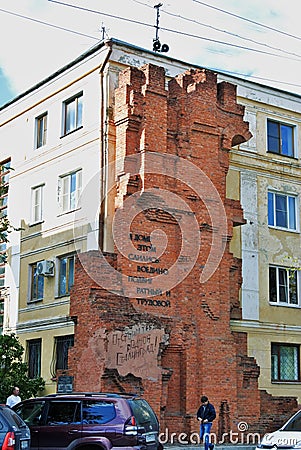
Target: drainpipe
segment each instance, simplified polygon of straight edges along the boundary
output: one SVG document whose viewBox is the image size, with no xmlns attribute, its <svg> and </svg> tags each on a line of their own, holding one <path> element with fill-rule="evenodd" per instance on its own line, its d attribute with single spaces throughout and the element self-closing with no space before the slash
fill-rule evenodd
<svg viewBox="0 0 301 450">
<path fill-rule="evenodd" d="M 102 178 L 101 181 L 101 188 L 100 197 L 102 201 L 100 206 L 99 227 L 99 247 L 102 252 L 104 248 L 104 233 L 105 215 L 107 199 L 108 167 L 108 141 L 107 137 L 108 115 L 108 91 L 107 93 L 108 85 L 105 81 L 104 71 L 106 67 L 112 52 L 112 42 L 108 40 L 105 44 L 108 48 L 107 54 L 100 68 L 100 93 L 101 97 L 100 114 L 100 144 L 101 160 L 100 173 Z"/>
</svg>

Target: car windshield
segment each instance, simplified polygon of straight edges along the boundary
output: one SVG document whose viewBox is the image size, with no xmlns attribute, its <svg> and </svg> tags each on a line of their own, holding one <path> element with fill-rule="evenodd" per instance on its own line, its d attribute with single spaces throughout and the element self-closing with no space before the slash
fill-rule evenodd
<svg viewBox="0 0 301 450">
<path fill-rule="evenodd" d="M 287 425 L 282 428 L 283 431 L 301 431 L 301 412 L 298 414 L 290 420 L 287 424 Z"/>
</svg>

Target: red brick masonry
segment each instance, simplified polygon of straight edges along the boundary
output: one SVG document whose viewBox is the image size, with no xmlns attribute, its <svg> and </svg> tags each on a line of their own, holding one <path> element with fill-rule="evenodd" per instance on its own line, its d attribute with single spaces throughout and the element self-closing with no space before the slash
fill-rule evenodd
<svg viewBox="0 0 301 450">
<path fill-rule="evenodd" d="M 205 70 L 191 70 L 170 80 L 167 87 L 164 68 L 146 64 L 142 69 L 129 68 L 120 74 L 119 86 L 115 92 L 114 121 L 116 129 L 116 221 L 113 232 L 116 245 L 116 253 L 104 255 L 96 250 L 81 255 L 76 268 L 75 284 L 71 296 L 71 316 L 76 317 L 75 344 L 69 355 L 70 374 L 75 376 L 75 390 L 137 392 L 149 400 L 159 416 L 162 431 L 192 433 L 199 428 L 195 417 L 201 394 L 207 394 L 219 414 L 212 430 L 220 438 L 223 433 L 236 432 L 239 422 L 247 422 L 250 432 L 261 432 L 277 426 L 275 415 L 280 423 L 298 407 L 295 398 L 273 398 L 258 389 L 259 368 L 253 358 L 247 355 L 247 334 L 231 332 L 230 319 L 240 319 L 239 290 L 241 286 L 241 262 L 230 253 L 229 246 L 234 227 L 244 225 L 243 213 L 239 202 L 226 198 L 226 183 L 231 147 L 251 138 L 247 123 L 243 121 L 244 108 L 236 103 L 236 87 L 226 82 L 218 84 L 215 73 Z"/>
</svg>

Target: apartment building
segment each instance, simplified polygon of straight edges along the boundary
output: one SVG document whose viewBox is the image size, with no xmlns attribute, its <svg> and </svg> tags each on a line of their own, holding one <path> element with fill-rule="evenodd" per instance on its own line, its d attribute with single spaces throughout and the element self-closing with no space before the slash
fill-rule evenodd
<svg viewBox="0 0 301 450">
<path fill-rule="evenodd" d="M 232 149 L 231 156 L 231 166 L 228 176 L 229 197 L 240 198 L 246 223 L 238 232 L 232 243 L 234 252 L 242 258 L 243 285 L 241 291 L 242 321 L 232 321 L 233 329 L 245 330 L 248 334 L 248 352 L 255 357 L 260 369 L 259 386 L 274 395 L 300 395 L 300 255 L 300 96 L 254 84 L 239 82 L 238 87 L 239 104 L 245 105 L 245 116 L 249 123 L 253 138 L 246 143 Z"/>
<path fill-rule="evenodd" d="M 9 186 L 8 194 L 1 198 L 1 207 L 5 209 L 12 224 L 23 230 L 11 233 L 8 247 L 9 263 L 0 267 L 2 293 L 6 287 L 3 314 L 3 333 L 16 332 L 25 348 L 31 376 L 41 375 L 46 381 L 46 393 L 56 392 L 57 388 L 57 374 L 68 370 L 68 350 L 74 343 L 75 319 L 70 316 L 70 290 L 74 281 L 74 260 L 76 254 L 99 249 L 109 252 L 115 251 L 111 228 L 115 203 L 115 190 L 110 188 L 108 180 L 114 178 L 113 167 L 116 140 L 114 118 L 115 94 L 119 73 L 130 66 L 139 67 L 149 63 L 164 67 L 167 80 L 194 66 L 113 39 L 98 45 L 8 104 L 1 108 L 1 172 Z M 241 258 L 243 283 L 236 306 L 238 314 L 233 313 L 230 326 L 233 331 L 247 333 L 248 356 L 255 358 L 260 369 L 259 388 L 277 396 L 292 396 L 301 398 L 300 332 L 300 164 L 299 160 L 301 107 L 300 96 L 219 73 L 218 80 L 229 82 L 237 86 L 237 102 L 245 107 L 245 117 L 253 137 L 245 143 L 234 145 L 230 153 L 230 166 L 227 177 L 227 197 L 241 202 L 246 223 L 233 229 L 233 238 L 229 246 L 235 258 Z"/>
</svg>

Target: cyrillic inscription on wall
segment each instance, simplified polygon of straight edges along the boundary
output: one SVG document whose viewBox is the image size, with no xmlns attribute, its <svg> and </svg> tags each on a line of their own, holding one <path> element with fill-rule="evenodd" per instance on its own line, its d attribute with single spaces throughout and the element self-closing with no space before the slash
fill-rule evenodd
<svg viewBox="0 0 301 450">
<path fill-rule="evenodd" d="M 159 346 L 164 334 L 164 330 L 156 328 L 146 323 L 142 323 L 131 327 L 127 327 L 122 331 L 117 330 L 109 333 L 108 334 L 107 367 L 111 369 L 117 369 L 120 375 L 125 376 L 130 373 L 138 377 L 146 378 L 154 380 L 157 380 L 160 374 L 160 370 L 157 359 L 159 350 Z"/>
</svg>

